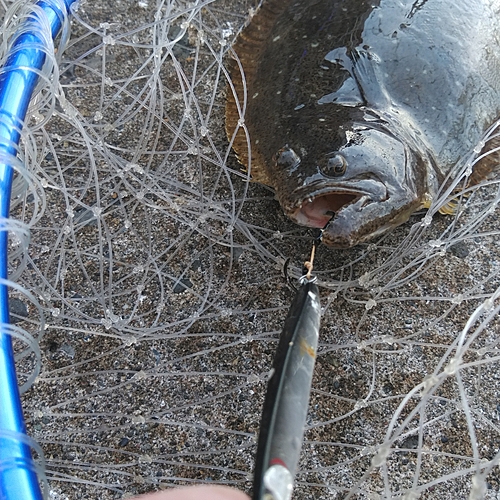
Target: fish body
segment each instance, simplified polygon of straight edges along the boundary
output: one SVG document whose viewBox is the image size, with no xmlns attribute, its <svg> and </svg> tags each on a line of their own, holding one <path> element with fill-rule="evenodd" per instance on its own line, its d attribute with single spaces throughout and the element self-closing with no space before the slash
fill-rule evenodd
<svg viewBox="0 0 500 500">
<path fill-rule="evenodd" d="M 229 93 L 226 111 L 226 128 L 231 139 L 243 116 L 250 138 L 250 149 L 243 128 L 239 127 L 232 145 L 243 164 L 248 164 L 251 154 L 251 175 L 254 180 L 272 186 L 285 213 L 298 224 L 324 229 L 323 240 L 327 245 L 344 248 L 366 241 L 406 221 L 413 212 L 429 204 L 449 172 L 479 142 L 485 131 L 500 116 L 500 0 L 381 0 L 370 2 L 355 0 L 312 0 L 308 1 L 264 0 L 233 47 L 245 75 L 246 99 L 239 65 L 233 60 L 230 70 L 235 92 Z"/>
</svg>

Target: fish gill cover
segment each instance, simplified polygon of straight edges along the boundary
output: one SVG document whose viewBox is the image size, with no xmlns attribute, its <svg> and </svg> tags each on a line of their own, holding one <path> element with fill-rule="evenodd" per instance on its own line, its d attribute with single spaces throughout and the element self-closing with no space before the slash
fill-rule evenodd
<svg viewBox="0 0 500 500">
<path fill-rule="evenodd" d="M 312 230 L 296 226 L 283 215 L 269 188 L 247 182 L 224 134 L 225 93 L 232 91 L 226 68 L 233 40 L 247 19 L 252 4 L 239 0 L 149 2 L 131 0 L 107 3 L 82 1 L 74 11 L 71 38 L 64 54 L 59 54 L 32 104 L 19 153 L 27 171 L 19 170 L 11 215 L 20 225 L 12 230 L 10 269 L 19 287 L 11 290 L 13 319 L 35 346 L 31 351 L 21 339 L 15 342 L 20 380 L 32 386 L 22 396 L 30 434 L 41 447 L 52 499 L 113 499 L 182 484 L 216 481 L 249 491 L 264 391 L 281 327 L 293 294 L 283 274 L 296 279 L 310 248 Z M 500 263 L 498 210 L 499 186 L 495 178 L 468 189 L 466 179 L 485 143 L 498 135 L 494 127 L 457 167 L 460 173 L 432 205 L 383 238 L 347 250 L 319 249 L 316 264 L 324 311 L 317 362 L 295 498 L 482 498 L 494 498 L 500 486 L 498 301 Z M 28 11 L 24 1 L 15 3 L 6 19 L 5 41 Z M 458 189 L 456 215 L 439 216 L 438 209 Z M 30 376 L 41 370 L 31 385 Z"/>
</svg>

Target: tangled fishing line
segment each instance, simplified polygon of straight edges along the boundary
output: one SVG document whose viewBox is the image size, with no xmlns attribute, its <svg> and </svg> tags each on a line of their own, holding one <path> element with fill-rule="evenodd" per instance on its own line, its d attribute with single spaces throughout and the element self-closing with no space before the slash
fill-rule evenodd
<svg viewBox="0 0 500 500">
<path fill-rule="evenodd" d="M 249 490 L 264 389 L 279 334 L 292 293 L 286 278 L 295 279 L 310 248 L 311 231 L 286 221 L 268 188 L 251 183 L 234 158 L 224 131 L 225 94 L 232 91 L 226 67 L 234 38 L 246 20 L 251 6 L 246 0 L 164 1 L 129 0 L 113 3 L 83 1 L 73 8 L 70 40 L 46 65 L 23 131 L 10 228 L 11 310 L 19 338 L 15 343 L 28 432 L 39 445 L 52 499 L 116 498 L 180 484 L 218 482 Z M 469 189 L 466 181 L 484 145 L 480 144 L 457 168 L 456 178 L 430 208 L 380 240 L 348 250 L 318 249 L 315 262 L 324 310 L 319 352 L 295 498 L 493 498 L 499 488 L 500 432 L 498 327 L 500 251 L 494 243 L 499 233 L 498 215 L 499 187 L 495 178 Z M 22 0 L 11 6 L 1 2 L 5 24 L 3 49 L 30 6 Z M 452 196 L 458 206 L 455 216 L 440 216 L 437 209 Z M 484 144 L 499 135 L 494 126 L 484 138 Z"/>
</svg>

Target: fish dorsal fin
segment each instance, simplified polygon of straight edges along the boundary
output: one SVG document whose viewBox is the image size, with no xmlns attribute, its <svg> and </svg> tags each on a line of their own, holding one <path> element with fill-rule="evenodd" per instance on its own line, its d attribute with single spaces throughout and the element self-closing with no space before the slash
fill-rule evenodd
<svg viewBox="0 0 500 500">
<path fill-rule="evenodd" d="M 276 21 L 291 3 L 289 0 L 268 0 L 262 2 L 253 16 L 238 36 L 233 48 L 236 58 L 232 58 L 227 65 L 233 88 L 228 85 L 226 108 L 226 132 L 229 140 L 233 140 L 234 130 L 238 129 L 232 145 L 237 157 L 244 167 L 248 169 L 249 157 L 249 146 L 245 129 L 240 126 L 245 106 L 245 86 L 246 88 L 246 99 L 251 100 L 254 94 L 253 85 L 256 75 L 260 58 L 265 49 Z M 266 159 L 261 156 L 251 137 L 251 172 L 252 180 L 269 185 L 273 185 L 266 168 Z M 241 74 L 240 64 L 244 74 L 244 81 Z"/>
<path fill-rule="evenodd" d="M 468 184 L 470 186 L 478 184 L 485 180 L 489 179 L 494 173 L 498 173 L 500 162 L 500 137 L 494 136 L 489 139 L 481 150 L 479 154 L 482 158 L 474 165 Z"/>
<path fill-rule="evenodd" d="M 498 172 L 500 164 L 500 137 L 494 136 L 488 140 L 478 154 L 479 160 L 474 165 L 471 173 L 468 179 L 466 187 L 469 188 L 489 179 Z M 461 182 L 455 189 L 447 202 L 443 206 L 439 208 L 439 213 L 446 215 L 452 215 L 456 214 L 457 210 L 460 206 L 459 201 L 460 197 L 469 198 L 470 192 L 463 192 L 464 185 Z M 431 204 L 430 201 L 423 208 L 429 208 Z"/>
</svg>

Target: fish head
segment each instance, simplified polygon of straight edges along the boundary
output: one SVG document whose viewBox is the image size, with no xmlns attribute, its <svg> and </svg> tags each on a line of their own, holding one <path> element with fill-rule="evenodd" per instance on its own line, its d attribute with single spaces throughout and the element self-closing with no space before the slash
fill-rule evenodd
<svg viewBox="0 0 500 500">
<path fill-rule="evenodd" d="M 281 172 L 281 181 L 275 184 L 277 197 L 286 214 L 298 224 L 323 229 L 323 242 L 327 245 L 338 248 L 346 248 L 359 244 L 383 233 L 406 221 L 413 212 L 421 207 L 425 198 L 425 168 L 423 161 L 407 143 L 385 128 L 362 124 L 354 124 L 345 133 L 343 144 L 335 150 L 329 151 L 327 145 L 315 155 L 303 150 L 304 157 L 290 144 L 280 149 L 275 156 L 275 169 Z"/>
</svg>

